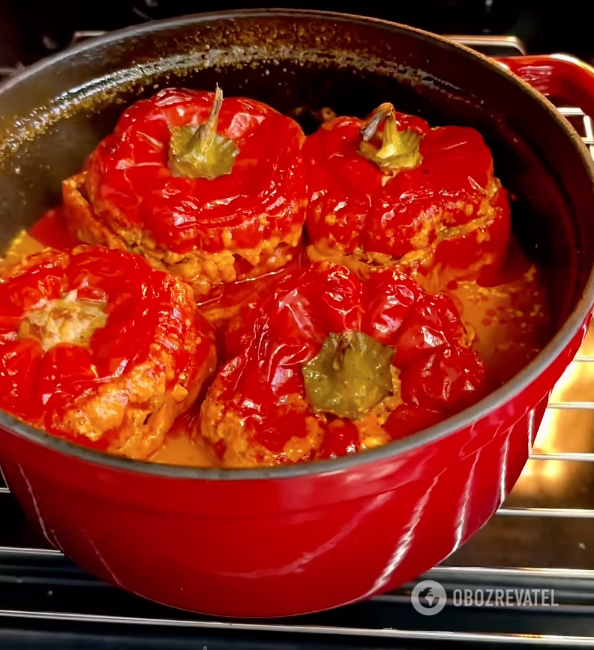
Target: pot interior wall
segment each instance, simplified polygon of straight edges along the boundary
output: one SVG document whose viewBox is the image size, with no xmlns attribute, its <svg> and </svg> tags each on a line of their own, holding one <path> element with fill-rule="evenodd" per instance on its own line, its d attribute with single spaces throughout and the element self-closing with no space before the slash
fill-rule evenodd
<svg viewBox="0 0 594 650">
<path fill-rule="evenodd" d="M 509 81 L 492 65 L 450 45 L 392 25 L 363 20 L 292 12 L 184 18 L 176 24 L 157 24 L 138 33 L 123 34 L 66 56 L 0 91 L 0 248 L 60 199 L 60 180 L 77 171 L 98 141 L 110 131 L 126 105 L 172 84 L 212 90 L 217 82 L 228 96 L 249 95 L 297 118 L 310 133 L 316 126 L 316 111 L 327 106 L 339 114 L 365 115 L 380 102 L 392 101 L 399 110 L 419 114 L 435 125 L 456 124 L 475 126 L 481 132 L 494 152 L 495 170 L 513 196 L 513 228 L 524 249 L 538 262 L 546 276 L 553 312 L 560 326 L 580 296 L 594 261 L 593 238 L 586 234 L 594 229 L 594 198 L 586 167 L 557 118 L 521 86 Z"/>
</svg>

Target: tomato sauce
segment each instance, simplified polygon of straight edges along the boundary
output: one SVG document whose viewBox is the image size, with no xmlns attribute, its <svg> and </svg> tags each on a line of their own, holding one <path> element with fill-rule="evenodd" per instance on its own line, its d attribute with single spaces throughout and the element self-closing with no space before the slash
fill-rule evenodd
<svg viewBox="0 0 594 650">
<path fill-rule="evenodd" d="M 517 244 L 512 241 L 508 251 L 508 258 L 497 275 L 470 282 L 452 282 L 446 291 L 455 301 L 465 325 L 475 333 L 473 348 L 484 361 L 494 383 L 500 385 L 507 381 L 536 356 L 550 338 L 552 331 L 545 291 L 539 271 L 526 257 Z M 27 232 L 19 233 L 7 250 L 0 266 L 12 265 L 24 257 L 39 251 L 46 245 L 66 250 L 76 243 L 69 234 L 59 211 L 51 210 Z M 190 439 L 187 433 L 197 417 L 197 408 L 178 419 L 161 448 L 151 457 L 151 461 L 173 465 L 200 467 L 213 466 L 212 450 Z M 266 289 L 279 272 L 253 280 L 240 282 L 229 285 L 205 302 L 199 305 L 204 316 L 221 330 L 229 317 L 237 313 L 240 306 L 253 300 Z M 305 254 L 299 254 L 290 264 L 291 268 L 309 263 Z"/>
</svg>

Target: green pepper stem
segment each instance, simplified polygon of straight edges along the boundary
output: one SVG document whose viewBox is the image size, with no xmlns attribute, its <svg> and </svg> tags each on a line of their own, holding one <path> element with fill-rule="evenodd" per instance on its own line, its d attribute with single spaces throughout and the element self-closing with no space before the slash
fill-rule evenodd
<svg viewBox="0 0 594 650">
<path fill-rule="evenodd" d="M 421 137 L 410 129 L 399 131 L 394 106 L 390 103 L 383 103 L 374 111 L 364 127 L 360 130 L 361 142 L 359 153 L 376 164 L 383 170 L 394 173 L 404 169 L 411 169 L 419 165 L 422 159 L 419 149 Z M 370 142 L 375 136 L 379 127 L 384 122 L 382 138 L 382 144 L 379 148 Z"/>
<path fill-rule="evenodd" d="M 383 103 L 374 111 L 367 123 L 360 131 L 360 135 L 365 142 L 369 142 L 375 135 L 381 123 L 384 122 L 384 128 L 382 138 L 382 147 L 376 151 L 376 157 L 384 159 L 395 154 L 401 147 L 401 141 L 397 125 L 394 106 L 389 103 Z"/>
<path fill-rule="evenodd" d="M 319 353 L 302 368 L 306 393 L 311 404 L 315 410 L 332 414 L 350 419 L 354 421 L 358 420 L 383 399 L 389 395 L 392 389 L 392 376 L 390 368 L 394 352 L 393 348 L 382 344 L 363 332 L 354 331 L 337 334 L 330 334 L 325 341 Z"/>
<path fill-rule="evenodd" d="M 213 104 L 208 118 L 201 124 L 197 126 L 190 125 L 181 127 L 172 127 L 169 155 L 169 167 L 174 175 L 197 179 L 201 178 L 212 180 L 220 176 L 230 174 L 239 151 L 235 143 L 217 132 L 219 116 L 223 101 L 223 92 L 217 84 L 215 92 Z"/>
<path fill-rule="evenodd" d="M 223 100 L 223 93 L 221 88 L 216 83 L 213 105 L 208 118 L 202 125 L 196 127 L 195 132 L 186 145 L 186 153 L 198 148 L 202 151 L 205 152 L 211 148 L 214 142 L 215 137 L 217 133 L 218 120 Z"/>
<path fill-rule="evenodd" d="M 337 342 L 336 347 L 332 361 L 332 366 L 334 370 L 341 370 L 344 368 L 345 356 L 349 350 L 355 350 L 355 337 L 354 332 L 346 331 L 336 337 Z"/>
</svg>

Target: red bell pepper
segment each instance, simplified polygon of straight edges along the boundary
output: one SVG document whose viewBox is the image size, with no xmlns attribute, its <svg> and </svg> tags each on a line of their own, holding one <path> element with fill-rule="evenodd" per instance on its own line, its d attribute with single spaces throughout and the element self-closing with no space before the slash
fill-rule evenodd
<svg viewBox="0 0 594 650">
<path fill-rule="evenodd" d="M 311 267 L 288 272 L 259 299 L 249 304 L 230 326 L 227 337 L 228 358 L 208 392 L 193 436 L 206 438 L 218 453 L 222 467 L 274 465 L 334 457 L 376 447 L 442 420 L 482 397 L 486 384 L 486 368 L 470 347 L 470 339 L 450 298 L 443 294 L 428 296 L 414 280 L 392 269 L 375 273 L 364 283 L 346 268 L 318 262 Z"/>
<path fill-rule="evenodd" d="M 142 254 L 155 266 L 169 270 L 191 284 L 197 296 L 207 295 L 213 286 L 260 274 L 283 267 L 290 259 L 301 238 L 306 200 L 305 171 L 300 151 L 305 137 L 299 125 L 263 103 L 243 98 L 223 99 L 218 87 L 216 93 L 167 88 L 149 99 L 139 101 L 124 112 L 112 134 L 105 138 L 89 158 L 85 172 L 64 183 L 64 201 L 73 231 L 82 241 L 127 249 Z"/>
<path fill-rule="evenodd" d="M 80 247 L 70 253 L 47 249 L 2 272 L 0 276 L 0 407 L 32 425 L 84 445 L 135 458 L 146 458 L 157 449 L 176 416 L 188 409 L 214 371 L 216 363 L 214 337 L 211 328 L 198 313 L 189 287 L 169 274 L 151 268 L 142 258 L 123 252 L 91 247 Z"/>
<path fill-rule="evenodd" d="M 480 134 L 472 128 L 449 126 L 431 129 L 424 119 L 396 112 L 391 104 L 383 104 L 366 120 L 350 117 L 339 117 L 326 122 L 305 142 L 304 157 L 308 170 L 309 202 L 306 224 L 310 242 L 308 252 L 313 260 L 327 259 L 339 261 L 366 277 L 370 270 L 392 264 L 415 277 L 429 290 L 441 290 L 453 279 L 474 278 L 484 269 L 501 263 L 510 237 L 510 213 L 507 194 L 494 174 L 492 155 Z"/>
</svg>

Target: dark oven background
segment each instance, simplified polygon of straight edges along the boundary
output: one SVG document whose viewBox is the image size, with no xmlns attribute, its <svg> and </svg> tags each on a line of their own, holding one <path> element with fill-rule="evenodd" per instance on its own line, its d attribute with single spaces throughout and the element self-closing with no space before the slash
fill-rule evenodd
<svg viewBox="0 0 594 650">
<path fill-rule="evenodd" d="M 388 2 L 365 3 L 325 2 L 300 3 L 292 1 L 274 3 L 268 6 L 313 8 L 371 15 L 401 22 L 443 34 L 466 34 L 515 35 L 523 41 L 531 53 L 562 51 L 577 55 L 587 60 L 594 60 L 594 41 L 590 36 L 587 15 L 587 2 L 583 0 L 564 0 L 561 6 L 536 0 L 392 0 Z M 228 9 L 267 6 L 265 2 L 184 0 L 0 0 L 0 68 L 29 63 L 68 44 L 76 31 L 113 29 L 143 22 L 147 20 L 184 14 Z"/>
</svg>

